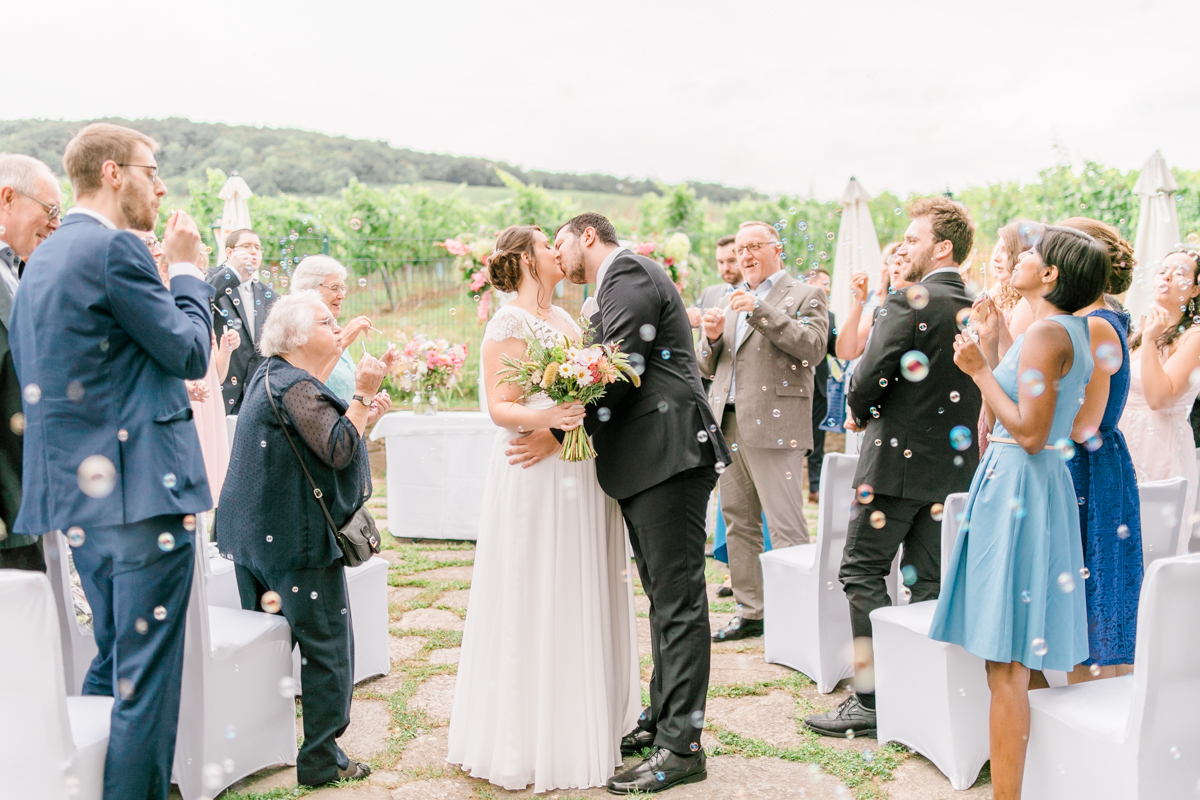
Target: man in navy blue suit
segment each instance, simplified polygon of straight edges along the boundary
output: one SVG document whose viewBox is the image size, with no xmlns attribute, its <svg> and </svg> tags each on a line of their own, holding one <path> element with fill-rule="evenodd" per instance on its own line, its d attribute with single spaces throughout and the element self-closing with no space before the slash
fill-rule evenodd
<svg viewBox="0 0 1200 800">
<path fill-rule="evenodd" d="M 163 250 L 169 262 L 170 289 L 163 285 L 147 246 L 127 229 L 152 230 L 166 186 L 158 179 L 155 141 L 129 128 L 100 123 L 87 126 L 69 142 L 62 160 L 77 200 L 56 234 L 39 247 L 29 261 L 10 318 L 11 347 L 23 394 L 25 420 L 23 502 L 13 530 L 35 535 L 58 529 L 66 532 L 92 613 L 98 653 L 84 683 L 84 694 L 115 696 L 103 791 L 105 799 L 167 798 L 179 711 L 186 611 L 192 578 L 194 515 L 213 506 L 184 379 L 204 378 L 211 349 L 211 289 L 197 266 L 201 243 L 195 222 L 176 211 L 166 223 Z"/>
</svg>

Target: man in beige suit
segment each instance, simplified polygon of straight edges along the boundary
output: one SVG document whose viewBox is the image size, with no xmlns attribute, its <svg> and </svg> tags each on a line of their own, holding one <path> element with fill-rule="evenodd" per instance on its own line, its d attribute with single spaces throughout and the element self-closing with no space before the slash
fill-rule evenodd
<svg viewBox="0 0 1200 800">
<path fill-rule="evenodd" d="M 716 642 L 761 635 L 763 630 L 762 574 L 758 556 L 763 550 L 761 518 L 764 511 L 774 547 L 787 547 L 810 541 L 803 508 L 802 470 L 806 455 L 813 447 L 811 416 L 815 367 L 825 354 L 828 326 L 827 297 L 819 288 L 795 280 L 782 270 L 780 241 L 774 228 L 766 222 L 742 222 L 735 241 L 735 250 L 745 278 L 723 306 L 704 310 L 698 362 L 702 375 L 712 377 L 709 400 L 732 452 L 732 460 L 720 478 L 721 503 L 726 523 L 730 571 L 738 613 L 729 624 L 712 635 Z"/>
</svg>

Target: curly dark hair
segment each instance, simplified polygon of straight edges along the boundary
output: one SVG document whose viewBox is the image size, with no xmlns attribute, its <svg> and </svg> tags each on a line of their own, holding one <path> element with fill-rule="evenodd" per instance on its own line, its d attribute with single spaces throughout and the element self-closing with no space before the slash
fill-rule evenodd
<svg viewBox="0 0 1200 800">
<path fill-rule="evenodd" d="M 1134 269 L 1136 263 L 1133 245 L 1121 237 L 1117 229 L 1098 220 L 1084 217 L 1073 217 L 1061 221 L 1060 225 L 1083 231 L 1099 241 L 1108 251 L 1110 266 L 1110 275 L 1106 293 L 1110 295 L 1118 295 L 1127 291 L 1132 282 Z"/>
</svg>

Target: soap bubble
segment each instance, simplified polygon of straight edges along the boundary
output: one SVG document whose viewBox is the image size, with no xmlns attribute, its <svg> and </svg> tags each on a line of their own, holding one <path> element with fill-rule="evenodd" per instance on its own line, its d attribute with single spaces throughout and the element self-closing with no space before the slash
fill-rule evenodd
<svg viewBox="0 0 1200 800">
<path fill-rule="evenodd" d="M 918 574 L 916 568 L 912 565 L 906 565 L 902 567 L 901 572 L 902 579 L 905 586 L 911 586 L 918 580 Z"/>
<path fill-rule="evenodd" d="M 956 320 L 957 326 L 960 331 L 966 329 L 970 321 L 971 311 L 971 307 L 965 307 L 956 312 Z"/>
<path fill-rule="evenodd" d="M 1044 392 L 1046 387 L 1044 377 L 1042 373 L 1035 369 L 1028 369 L 1020 375 L 1020 387 L 1022 393 L 1034 398 L 1041 396 Z"/>
<path fill-rule="evenodd" d="M 362 221 L 358 218 L 352 218 L 349 222 L 351 229 L 357 231 L 361 229 L 362 225 Z"/>
<path fill-rule="evenodd" d="M 1044 231 L 1044 226 L 1036 222 L 1028 221 L 1022 221 L 1018 227 L 1018 236 L 1023 247 L 1029 249 L 1036 247 L 1041 242 Z"/>
<path fill-rule="evenodd" d="M 219 764 L 213 763 L 209 763 L 203 766 L 202 775 L 202 781 L 205 788 L 214 793 L 222 788 L 225 778 L 225 773 Z"/>
<path fill-rule="evenodd" d="M 871 526 L 876 529 L 882 529 L 886 524 L 886 516 L 881 510 L 874 510 L 868 519 Z"/>
<path fill-rule="evenodd" d="M 164 621 L 167 616 L 167 612 L 164 606 L 161 605 L 154 608 L 153 613 L 154 618 L 158 621 Z"/>
<path fill-rule="evenodd" d="M 1128 538 L 1130 536 L 1130 532 L 1129 527 L 1123 524 L 1118 526 L 1117 530 L 1117 534 L 1118 538 L 1123 540 Z"/>
<path fill-rule="evenodd" d="M 294 678 L 289 675 L 280 679 L 278 685 L 278 690 L 281 696 L 285 698 L 293 698 L 297 693 L 297 687 Z"/>
<path fill-rule="evenodd" d="M 696 438 L 698 442 L 703 443 L 707 442 L 709 437 L 707 432 L 703 430 L 696 432 Z"/>
<path fill-rule="evenodd" d="M 657 331 L 654 325 L 647 323 L 639 327 L 639 337 L 644 341 L 649 342 L 654 340 Z"/>
<path fill-rule="evenodd" d="M 364 289 L 367 285 L 367 280 L 365 277 L 361 277 L 358 279 L 358 283 L 359 287 L 364 287 Z"/>
<path fill-rule="evenodd" d="M 1032 602 L 1032 596 L 1029 590 L 1023 590 L 1020 595 L 1022 602 L 1027 604 Z"/>
<path fill-rule="evenodd" d="M 182 522 L 183 528 L 188 531 L 194 531 L 196 527 L 196 517 L 190 514 L 184 516 Z"/>
<path fill-rule="evenodd" d="M 954 403 L 958 403 L 962 397 L 958 391 L 951 391 L 949 395 L 949 399 Z"/>
<path fill-rule="evenodd" d="M 1101 673 L 1101 669 L 1099 665 L 1094 663 L 1089 666 L 1089 673 L 1094 677 L 1099 677 Z"/>
<path fill-rule="evenodd" d="M 954 427 L 950 432 L 950 442 L 953 448 L 958 451 L 965 451 L 972 445 L 972 435 L 970 429 L 965 426 L 960 425 Z"/>
<path fill-rule="evenodd" d="M 940 503 L 934 503 L 930 508 L 931 516 L 934 521 L 941 521 L 944 513 L 944 506 Z"/>
<path fill-rule="evenodd" d="M 23 413 L 17 411 L 10 419 L 10 430 L 17 436 L 23 435 L 26 425 L 25 417 Z"/>
<path fill-rule="evenodd" d="M 148 623 L 145 619 L 139 617 L 135 622 L 135 631 L 144 636 L 148 631 L 149 628 Z"/>
<path fill-rule="evenodd" d="M 1082 432 L 1085 439 L 1083 443 L 1085 449 L 1089 452 L 1094 452 L 1100 448 L 1103 444 L 1103 438 L 1097 429 L 1093 427 L 1084 428 Z"/>
<path fill-rule="evenodd" d="M 135 689 L 133 681 L 127 678 L 122 678 L 118 680 L 117 685 L 118 696 L 123 700 L 127 700 L 132 697 Z"/>
<path fill-rule="evenodd" d="M 705 716 L 704 712 L 701 710 L 694 710 L 689 716 L 689 720 L 692 726 L 696 728 L 703 728 Z"/>
<path fill-rule="evenodd" d="M 42 393 L 39 385 L 35 383 L 29 383 L 23 390 L 24 401 L 30 405 L 36 405 L 41 399 Z"/>
<path fill-rule="evenodd" d="M 73 526 L 67 529 L 66 536 L 71 547 L 79 547 L 84 543 L 86 538 L 84 530 L 78 526 Z"/>
<path fill-rule="evenodd" d="M 88 496 L 94 498 L 103 498 L 108 496 L 113 492 L 116 482 L 116 471 L 112 462 L 103 455 L 92 455 L 84 459 L 80 464 L 77 471 L 77 479 L 80 489 Z"/>
<path fill-rule="evenodd" d="M 714 469 L 717 474 L 720 475 L 726 470 L 726 464 L 722 461 L 717 461 L 714 465 Z"/>
<path fill-rule="evenodd" d="M 865 482 L 856 488 L 856 498 L 859 503 L 864 505 L 869 504 L 873 501 L 874 497 L 873 487 Z"/>
<path fill-rule="evenodd" d="M 263 611 L 267 613 L 275 614 L 280 612 L 282 602 L 281 597 L 276 591 L 267 591 L 262 596 L 260 600 L 260 604 Z"/>
<path fill-rule="evenodd" d="M 158 535 L 157 541 L 159 549 L 164 552 L 169 552 L 173 550 L 175 546 L 175 537 L 169 532 L 163 532 Z"/>
<path fill-rule="evenodd" d="M 1062 437 L 1055 442 L 1054 447 L 1063 461 L 1068 461 L 1074 457 L 1076 449 L 1073 441 L 1067 437 Z"/>
<path fill-rule="evenodd" d="M 174 473 L 167 472 L 169 473 L 164 474 L 162 481 L 164 487 L 169 489 L 174 487 L 177 483 L 177 479 Z"/>
<path fill-rule="evenodd" d="M 1060 591 L 1065 594 L 1074 591 L 1075 587 L 1075 580 L 1069 572 L 1063 571 L 1057 577 L 1057 583 Z"/>
<path fill-rule="evenodd" d="M 1091 574 L 1089 569 L 1085 565 L 1085 567 L 1080 568 L 1079 573 L 1081 579 L 1085 580 L 1089 579 Z"/>
<path fill-rule="evenodd" d="M 900 361 L 901 369 L 901 375 L 910 382 L 919 382 L 925 379 L 929 373 L 929 359 L 922 351 L 912 350 L 903 354 Z"/>
<path fill-rule="evenodd" d="M 602 422 L 607 422 L 611 417 L 611 410 L 606 407 L 600 407 L 597 411 L 597 415 L 598 419 Z"/>
<path fill-rule="evenodd" d="M 906 298 L 910 307 L 916 310 L 922 310 L 928 305 L 930 297 L 928 289 L 919 284 L 908 287 L 905 291 Z"/>
<path fill-rule="evenodd" d="M 1104 367 L 1108 372 L 1115 372 L 1120 368 L 1123 358 L 1121 350 L 1118 346 L 1110 342 L 1104 342 L 1097 347 L 1095 354 L 1096 365 Z"/>
<path fill-rule="evenodd" d="M 1031 644 L 1032 652 L 1039 657 L 1046 655 L 1048 648 L 1044 639 L 1039 637 L 1032 640 Z"/>
</svg>

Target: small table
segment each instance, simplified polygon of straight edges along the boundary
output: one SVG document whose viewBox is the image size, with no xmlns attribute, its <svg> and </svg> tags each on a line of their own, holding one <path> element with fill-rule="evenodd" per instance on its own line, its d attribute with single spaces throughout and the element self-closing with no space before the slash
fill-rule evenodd
<svg viewBox="0 0 1200 800">
<path fill-rule="evenodd" d="M 388 413 L 376 423 L 370 435 L 371 440 L 384 439 L 386 444 L 386 468 L 389 532 L 396 537 L 462 540 L 475 540 L 478 532 L 483 493 L 494 441 L 498 430 L 488 414 L 480 412 L 444 412 L 430 416 L 416 416 L 409 410 Z"/>
</svg>

